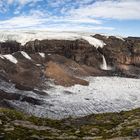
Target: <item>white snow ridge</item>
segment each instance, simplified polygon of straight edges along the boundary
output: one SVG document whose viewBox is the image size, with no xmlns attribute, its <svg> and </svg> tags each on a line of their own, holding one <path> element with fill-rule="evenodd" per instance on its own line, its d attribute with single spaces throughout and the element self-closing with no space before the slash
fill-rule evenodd
<svg viewBox="0 0 140 140">
<path fill-rule="evenodd" d="M 39 54 L 43 59 L 45 57 L 45 53 L 39 53 Z"/>
<path fill-rule="evenodd" d="M 4 57 L 13 63 L 17 64 L 16 63 L 18 62 L 16 58 L 10 54 L 6 54 L 8 55 L 3 55 Z"/>
<path fill-rule="evenodd" d="M 22 51 L 21 50 L 21 54 L 27 59 L 31 60 L 31 58 L 26 52 Z"/>
</svg>

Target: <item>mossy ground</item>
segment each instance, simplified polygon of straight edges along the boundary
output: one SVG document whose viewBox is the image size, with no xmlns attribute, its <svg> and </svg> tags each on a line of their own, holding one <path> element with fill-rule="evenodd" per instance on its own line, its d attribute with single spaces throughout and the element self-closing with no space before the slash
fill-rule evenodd
<svg viewBox="0 0 140 140">
<path fill-rule="evenodd" d="M 53 120 L 45 118 L 39 118 L 32 116 L 27 115 L 17 111 L 8 109 L 1 108 L 0 111 L 0 139 L 9 140 L 25 140 L 44 139 L 48 140 L 50 139 L 54 140 L 61 139 L 76 139 L 74 140 L 91 138 L 96 139 L 106 139 L 118 137 L 123 137 L 140 138 L 140 108 L 134 110 L 117 113 L 108 113 L 93 115 L 75 119 L 74 118 L 70 118 L 61 120 Z"/>
</svg>

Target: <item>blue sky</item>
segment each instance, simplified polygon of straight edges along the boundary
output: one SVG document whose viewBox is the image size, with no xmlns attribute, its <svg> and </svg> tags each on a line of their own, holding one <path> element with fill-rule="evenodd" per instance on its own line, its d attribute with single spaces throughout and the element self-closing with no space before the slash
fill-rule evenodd
<svg viewBox="0 0 140 140">
<path fill-rule="evenodd" d="M 27 29 L 53 30 L 54 31 L 83 31 L 99 33 L 105 33 L 114 35 L 131 36 L 140 36 L 140 0 L 0 0 L 0 30 Z"/>
</svg>

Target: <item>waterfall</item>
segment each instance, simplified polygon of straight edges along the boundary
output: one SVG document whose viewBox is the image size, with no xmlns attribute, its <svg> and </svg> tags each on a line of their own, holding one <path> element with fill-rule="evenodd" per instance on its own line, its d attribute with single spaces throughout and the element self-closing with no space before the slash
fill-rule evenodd
<svg viewBox="0 0 140 140">
<path fill-rule="evenodd" d="M 111 70 L 111 67 L 107 66 L 107 63 L 105 58 L 103 54 L 102 56 L 103 62 L 102 61 L 101 69 L 106 70 Z"/>
<path fill-rule="evenodd" d="M 105 58 L 103 54 L 102 56 L 103 61 L 102 68 L 103 70 L 107 70 L 107 63 Z"/>
</svg>

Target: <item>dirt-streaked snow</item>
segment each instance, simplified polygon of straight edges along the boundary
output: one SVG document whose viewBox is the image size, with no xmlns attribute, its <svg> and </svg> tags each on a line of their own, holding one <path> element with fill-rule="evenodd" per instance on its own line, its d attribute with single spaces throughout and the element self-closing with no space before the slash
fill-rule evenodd
<svg viewBox="0 0 140 140">
<path fill-rule="evenodd" d="M 19 108 L 25 111 L 26 112 L 31 113 L 37 116 L 42 117 L 47 117 L 56 119 L 60 119 L 72 116 L 73 117 L 77 117 L 89 115 L 94 113 L 111 112 L 118 112 L 123 110 L 127 110 L 135 108 L 140 107 L 140 79 L 123 78 L 117 77 L 88 77 L 90 78 L 85 78 L 90 82 L 89 86 L 85 86 L 77 85 L 71 87 L 67 87 L 57 86 L 52 84 L 52 88 L 45 91 L 48 95 L 47 96 L 37 97 L 36 95 L 36 98 L 41 98 L 43 103 L 42 106 L 36 106 L 28 104 L 30 103 L 25 102 L 15 101 L 11 101 L 11 104 L 15 107 Z"/>
<path fill-rule="evenodd" d="M 13 40 L 19 42 L 23 45 L 27 43 L 29 41 L 34 41 L 36 39 L 40 40 L 47 39 L 52 40 L 50 39 L 66 40 L 70 40 L 83 39 L 87 41 L 92 45 L 97 48 L 99 47 L 103 47 L 105 44 L 104 42 L 91 36 L 89 33 L 72 32 L 59 32 L 43 31 L 21 31 L 17 30 L 19 31 L 14 32 L 16 31 L 0 31 L 0 42 L 4 42 L 8 40 Z"/>
</svg>

